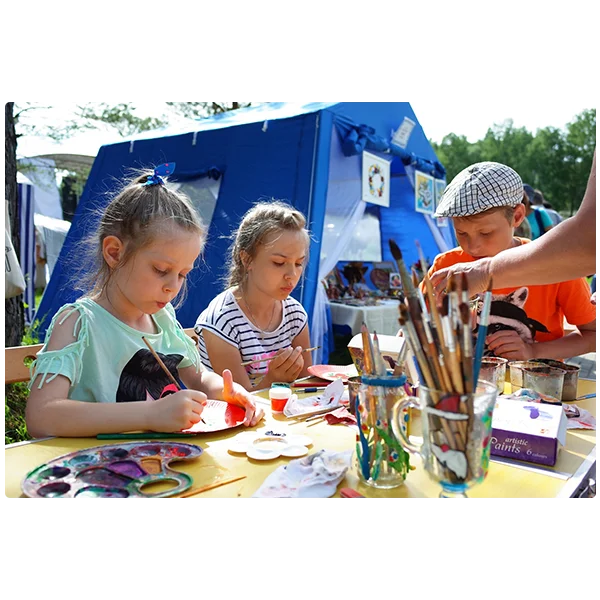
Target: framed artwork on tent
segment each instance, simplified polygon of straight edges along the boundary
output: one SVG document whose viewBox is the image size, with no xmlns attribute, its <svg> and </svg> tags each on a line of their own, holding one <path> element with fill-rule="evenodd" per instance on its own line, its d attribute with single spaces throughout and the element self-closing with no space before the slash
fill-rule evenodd
<svg viewBox="0 0 600 600">
<path fill-rule="evenodd" d="M 362 201 L 374 204 L 381 206 L 389 207 L 390 199 L 390 162 L 366 151 L 362 152 Z"/>
<path fill-rule="evenodd" d="M 435 198 L 434 179 L 433 177 L 417 170 L 414 171 L 415 183 L 414 187 L 415 191 L 415 211 L 432 215 L 434 211 Z"/>
<path fill-rule="evenodd" d="M 413 130 L 416 124 L 413 120 L 405 116 L 403 122 L 393 134 L 392 138 L 392 142 L 397 145 L 404 149 L 407 147 L 408 141 Z"/>
<path fill-rule="evenodd" d="M 438 217 L 440 218 L 436 218 L 435 221 L 438 227 L 448 227 L 448 221 L 447 217 Z"/>
<path fill-rule="evenodd" d="M 435 198 L 434 213 L 441 200 L 441 198 L 446 187 L 446 179 L 435 179 L 434 184 L 435 194 Z"/>
</svg>

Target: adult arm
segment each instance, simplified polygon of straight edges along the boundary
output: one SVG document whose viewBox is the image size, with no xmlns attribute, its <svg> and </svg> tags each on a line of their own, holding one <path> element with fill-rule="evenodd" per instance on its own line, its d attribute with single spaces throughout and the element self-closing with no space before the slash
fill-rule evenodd
<svg viewBox="0 0 600 600">
<path fill-rule="evenodd" d="M 581 206 L 574 216 L 560 223 L 535 241 L 502 252 L 493 257 L 484 258 L 470 263 L 461 263 L 439 271 L 431 278 L 437 294 L 446 288 L 447 280 L 451 273 L 458 274 L 464 272 L 467 276 L 470 296 L 484 291 L 492 278 L 494 288 L 512 287 L 522 285 L 541 285 L 561 282 L 587 276 L 596 271 L 595 249 L 596 233 L 596 151 L 594 151 L 593 162 L 585 194 Z"/>
</svg>

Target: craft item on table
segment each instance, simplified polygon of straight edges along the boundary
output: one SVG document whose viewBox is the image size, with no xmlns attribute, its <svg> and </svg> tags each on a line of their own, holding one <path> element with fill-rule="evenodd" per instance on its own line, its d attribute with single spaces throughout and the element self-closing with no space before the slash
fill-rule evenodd
<svg viewBox="0 0 600 600">
<path fill-rule="evenodd" d="M 386 368 L 393 369 L 397 366 L 398 358 L 406 344 L 404 337 L 389 335 L 378 335 L 379 354 L 386 364 Z M 347 347 L 358 375 L 362 375 L 365 370 L 365 362 L 363 344 L 363 335 L 362 332 L 352 337 Z M 373 334 L 368 335 L 373 339 Z"/>
<path fill-rule="evenodd" d="M 271 404 L 272 413 L 282 413 L 292 394 L 291 387 L 287 384 L 278 382 L 274 382 L 269 390 L 269 397 Z"/>
<path fill-rule="evenodd" d="M 562 406 L 567 419 L 567 429 L 587 429 L 596 430 L 596 419 L 590 412 L 585 409 L 574 404 L 568 404 L 564 403 Z M 556 400 L 551 397 L 530 389 L 522 388 L 509 395 L 505 396 L 508 399 L 532 402 L 536 402 L 542 404 L 555 404 Z M 595 397 L 595 394 L 590 395 Z"/>
<path fill-rule="evenodd" d="M 534 359 L 534 362 L 544 364 L 565 371 L 561 400 L 566 401 L 571 401 L 576 399 L 579 374 L 581 367 L 577 365 L 570 364 L 560 361 L 552 359 L 538 358 L 540 359 Z"/>
<path fill-rule="evenodd" d="M 203 419 L 189 428 L 182 430 L 183 432 L 198 433 L 211 433 L 225 430 L 237 427 L 243 424 L 245 417 L 245 411 L 242 407 L 218 400 L 207 400 L 207 401 L 202 413 Z"/>
<path fill-rule="evenodd" d="M 365 498 L 365 496 L 364 496 L 357 491 L 351 488 L 342 488 L 340 491 L 340 497 L 343 498 Z"/>
<path fill-rule="evenodd" d="M 324 415 L 323 417 L 327 422 L 329 424 L 345 424 L 350 426 L 358 424 L 357 423 L 356 417 L 349 412 L 345 407 L 340 407 L 340 408 Z"/>
<path fill-rule="evenodd" d="M 295 458 L 303 456 L 308 453 L 308 446 L 312 446 L 312 439 L 304 435 L 291 435 L 281 432 L 276 432 L 270 429 L 263 428 L 262 430 L 251 432 L 243 432 L 231 439 L 228 450 L 233 453 L 245 454 L 250 458 L 257 460 L 271 460 L 282 456 L 288 458 Z"/>
<path fill-rule="evenodd" d="M 348 378 L 359 374 L 354 366 L 354 365 L 341 366 L 335 365 L 312 365 L 307 368 L 307 370 L 312 376 L 329 381 L 334 381 L 341 379 L 344 383 L 347 382 Z"/>
<path fill-rule="evenodd" d="M 567 417 L 561 405 L 543 404 L 538 401 L 517 401 L 509 396 L 497 398 L 493 413 L 492 422 L 491 454 L 524 461 L 551 466 L 555 465 L 560 447 L 566 445 Z"/>
<path fill-rule="evenodd" d="M 293 394 L 286 404 L 283 413 L 286 417 L 297 417 L 314 414 L 324 410 L 340 406 L 341 397 L 344 391 L 344 386 L 341 380 L 337 379 L 327 386 L 320 395 L 298 398 L 297 394 Z"/>
<path fill-rule="evenodd" d="M 268 476 L 252 497 L 275 498 L 324 498 L 331 497 L 351 466 L 352 450 L 337 452 L 322 450 L 303 458 L 293 460 L 287 465 L 279 467 Z"/>
<path fill-rule="evenodd" d="M 36 498 L 109 497 L 125 498 L 130 497 L 164 497 L 176 495 L 191 487 L 192 477 L 180 471 L 171 468 L 172 462 L 195 459 L 201 455 L 202 449 L 196 445 L 174 442 L 131 442 L 100 446 L 80 450 L 63 455 L 39 466 L 24 477 L 21 487 L 25 495 Z M 162 481 L 169 488 L 164 490 L 159 489 Z M 155 492 L 143 490 L 147 486 Z"/>
<path fill-rule="evenodd" d="M 406 380 L 405 374 L 398 378 L 388 377 L 370 377 L 365 375 L 359 391 L 355 413 L 358 429 L 356 440 L 356 454 L 359 478 L 365 483 L 373 487 L 387 489 L 402 485 L 410 468 L 409 456 L 395 437 L 391 427 L 392 409 L 396 402 L 407 397 L 403 386 Z M 408 437 L 408 420 L 402 420 L 402 426 Z"/>
</svg>

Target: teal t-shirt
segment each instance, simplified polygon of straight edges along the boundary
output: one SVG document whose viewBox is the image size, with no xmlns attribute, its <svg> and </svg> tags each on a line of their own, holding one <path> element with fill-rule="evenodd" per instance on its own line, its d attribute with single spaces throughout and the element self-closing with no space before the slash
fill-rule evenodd
<svg viewBox="0 0 600 600">
<path fill-rule="evenodd" d="M 534 212 L 527 216 L 527 219 L 531 227 L 532 233 L 532 240 L 534 240 L 541 236 L 544 232 L 545 228 L 553 226 L 552 219 L 544 209 L 534 208 Z M 541 216 L 541 220 L 544 226 L 544 230 L 540 230 L 538 222 L 538 218 L 536 216 L 536 212 Z"/>
<path fill-rule="evenodd" d="M 123 402 L 141 400 L 155 400 L 178 390 L 162 369 L 142 339 L 145 337 L 180 384 L 178 369 L 194 365 L 198 372 L 201 368 L 200 358 L 193 340 L 187 336 L 177 321 L 172 305 L 168 304 L 152 316 L 158 330 L 156 334 L 142 332 L 128 326 L 89 298 L 81 298 L 74 303 L 63 306 L 55 316 L 47 332 L 45 344 L 32 365 L 30 388 L 38 374 L 43 376 L 36 384 L 39 388 L 59 375 L 67 377 L 71 383 L 68 398 L 90 402 Z M 46 350 L 47 344 L 56 322 L 61 322 L 74 312 L 79 313 L 73 332 L 76 341 L 59 350 Z"/>
</svg>

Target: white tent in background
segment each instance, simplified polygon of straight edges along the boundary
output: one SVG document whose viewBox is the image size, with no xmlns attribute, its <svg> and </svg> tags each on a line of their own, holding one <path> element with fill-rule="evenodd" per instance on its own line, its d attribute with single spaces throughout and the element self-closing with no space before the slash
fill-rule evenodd
<svg viewBox="0 0 600 600">
<path fill-rule="evenodd" d="M 56 180 L 56 166 L 53 160 L 34 157 L 35 158 L 25 158 L 18 161 L 17 183 L 31 185 L 34 189 L 34 212 L 54 218 L 62 220 L 63 216 L 59 190 Z"/>
</svg>

